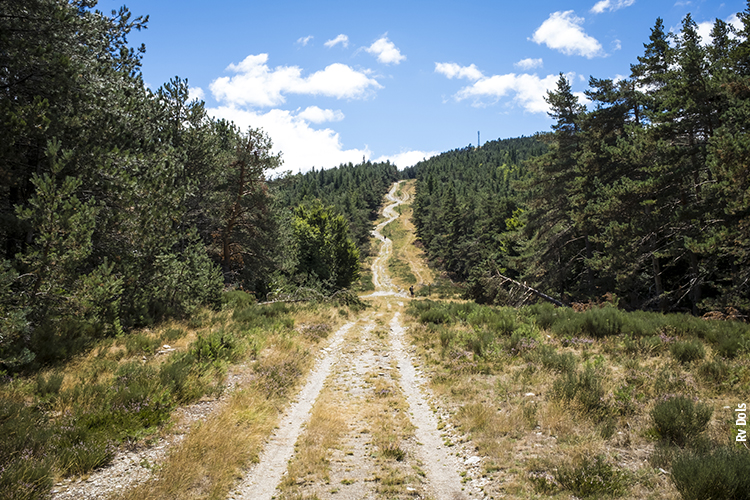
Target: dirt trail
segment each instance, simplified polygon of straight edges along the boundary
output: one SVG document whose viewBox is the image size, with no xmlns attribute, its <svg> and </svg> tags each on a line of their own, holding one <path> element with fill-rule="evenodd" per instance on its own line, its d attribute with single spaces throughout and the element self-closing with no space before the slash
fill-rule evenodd
<svg viewBox="0 0 750 500">
<path fill-rule="evenodd" d="M 393 243 L 380 232 L 384 226 L 400 216 L 394 208 L 405 201 L 396 197 L 397 183 L 386 196 L 391 203 L 382 211 L 386 219 L 372 232 L 383 244 L 372 266 L 375 292 L 362 298 L 373 298 L 372 307 L 357 320 L 346 324 L 334 334 L 297 399 L 284 416 L 278 429 L 268 442 L 258 464 L 253 467 L 229 498 L 236 499 L 268 500 L 275 498 L 361 499 L 366 498 L 424 498 L 452 500 L 468 498 L 463 492 L 460 473 L 463 467 L 454 448 L 446 448 L 438 426 L 435 404 L 410 354 L 401 319 L 406 293 L 395 286 L 388 275 L 387 262 L 393 250 Z M 321 477 L 285 477 L 296 463 L 305 460 L 299 453 L 300 441 L 322 391 L 333 396 L 325 399 L 336 401 L 336 413 L 347 418 L 346 429 L 334 449 L 328 450 L 328 472 Z"/>
<path fill-rule="evenodd" d="M 399 184 L 395 183 L 386 195 L 387 199 L 392 202 L 384 208 L 383 215 L 386 220 L 377 225 L 372 234 L 382 242 L 381 248 L 378 255 L 374 260 L 372 265 L 373 279 L 373 283 L 375 287 L 375 292 L 362 297 L 366 298 L 380 296 L 397 295 L 405 298 L 407 296 L 405 291 L 399 290 L 392 282 L 388 273 L 388 260 L 392 254 L 393 250 L 393 242 L 382 234 L 381 231 L 384 227 L 398 218 L 400 214 L 394 209 L 405 201 L 395 197 Z"/>
</svg>

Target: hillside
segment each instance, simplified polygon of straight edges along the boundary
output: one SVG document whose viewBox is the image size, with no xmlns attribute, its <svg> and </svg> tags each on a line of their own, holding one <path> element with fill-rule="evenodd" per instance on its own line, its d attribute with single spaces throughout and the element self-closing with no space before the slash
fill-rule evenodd
<svg viewBox="0 0 750 500">
<path fill-rule="evenodd" d="M 102 343 L 76 361 L 39 374 L 35 379 L 17 378 L 0 386 L 4 411 L 2 448 L 7 465 L 1 477 L 11 498 L 86 498 L 253 498 L 487 498 L 508 497 L 597 498 L 730 498 L 747 490 L 749 454 L 733 442 L 746 429 L 734 413 L 750 395 L 750 373 L 747 369 L 750 330 L 745 323 L 652 313 L 625 313 L 606 305 L 578 312 L 542 304 L 518 308 L 485 306 L 453 300 L 414 299 L 389 276 L 389 258 L 402 255 L 408 236 L 391 241 L 380 234 L 393 224 L 408 228 L 402 219 L 410 187 L 393 185 L 375 235 L 380 242 L 379 255 L 371 261 L 375 290 L 337 302 L 255 304 L 244 292 L 229 292 L 223 311 L 205 311 L 182 323 L 170 323 Z M 128 437 L 120 446 L 113 446 L 115 437 Z M 81 441 L 80 447 L 68 447 L 70 438 Z"/>
</svg>

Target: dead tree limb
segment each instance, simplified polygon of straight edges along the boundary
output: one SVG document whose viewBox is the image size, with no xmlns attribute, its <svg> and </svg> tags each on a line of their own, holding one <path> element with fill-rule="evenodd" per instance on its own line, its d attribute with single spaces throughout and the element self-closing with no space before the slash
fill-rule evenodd
<svg viewBox="0 0 750 500">
<path fill-rule="evenodd" d="M 537 296 L 542 299 L 554 304 L 560 307 L 570 307 L 570 306 L 548 295 L 525 284 L 505 276 L 499 273 L 498 273 L 490 279 L 498 279 L 501 281 L 500 285 L 510 282 L 517 286 L 522 288 L 528 292 Z"/>
</svg>

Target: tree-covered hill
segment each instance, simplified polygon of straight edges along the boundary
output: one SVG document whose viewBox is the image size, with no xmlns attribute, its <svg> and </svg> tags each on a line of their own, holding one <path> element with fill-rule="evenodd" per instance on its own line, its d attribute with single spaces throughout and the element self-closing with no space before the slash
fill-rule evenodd
<svg viewBox="0 0 750 500">
<path fill-rule="evenodd" d="M 278 189 L 277 200 L 280 206 L 293 207 L 318 198 L 325 204 L 334 206 L 336 210 L 347 218 L 351 235 L 363 255 L 369 251 L 369 244 L 372 222 L 376 217 L 378 208 L 392 183 L 400 179 L 401 175 L 396 166 L 390 162 L 376 163 L 367 161 L 357 165 L 343 164 L 333 169 L 313 170 L 307 172 L 285 177 L 273 183 Z"/>
<path fill-rule="evenodd" d="M 631 67 L 629 77 L 616 81 L 591 77 L 586 95 L 590 103 L 582 105 L 563 75 L 547 98 L 555 124 L 543 139 L 549 149 L 516 166 L 509 157 L 486 166 L 480 158 L 483 149 L 452 152 L 419 165 L 416 213 L 419 235 L 433 260 L 456 277 L 471 280 L 470 295 L 481 300 L 495 300 L 491 274 L 502 270 L 566 301 L 596 300 L 609 293 L 617 297 L 621 306 L 635 309 L 684 310 L 696 313 L 719 309 L 750 310 L 750 168 L 750 91 L 750 7 L 737 15 L 742 23 L 739 29 L 717 19 L 709 40 L 701 40 L 691 15 L 685 16 L 679 33 L 668 32 L 658 18 L 643 53 Z"/>
<path fill-rule="evenodd" d="M 508 270 L 511 258 L 515 255 L 514 245 L 507 235 L 515 228 L 520 202 L 517 187 L 519 181 L 526 177 L 525 161 L 542 154 L 547 150 L 546 144 L 536 137 L 490 141 L 477 148 L 470 146 L 441 154 L 417 164 L 417 191 L 414 206 L 414 221 L 419 238 L 426 248 L 428 257 L 458 280 L 472 282 L 497 269 Z"/>
</svg>

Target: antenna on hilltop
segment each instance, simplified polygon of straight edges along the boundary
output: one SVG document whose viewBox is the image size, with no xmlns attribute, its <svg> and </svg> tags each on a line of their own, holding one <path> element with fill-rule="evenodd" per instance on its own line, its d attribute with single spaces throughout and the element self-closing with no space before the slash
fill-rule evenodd
<svg viewBox="0 0 750 500">
<path fill-rule="evenodd" d="M 477 134 L 478 139 L 477 140 L 477 148 L 480 148 L 480 131 L 478 131 Z"/>
</svg>

